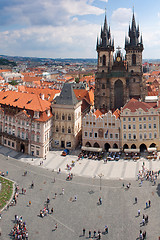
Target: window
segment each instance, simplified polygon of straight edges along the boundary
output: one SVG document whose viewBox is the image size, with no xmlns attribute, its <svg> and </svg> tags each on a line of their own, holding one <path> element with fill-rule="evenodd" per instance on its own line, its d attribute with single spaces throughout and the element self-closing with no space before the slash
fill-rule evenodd
<svg viewBox="0 0 160 240">
<path fill-rule="evenodd" d="M 29 126 L 29 122 L 27 120 L 26 125 L 27 126 Z"/>
<path fill-rule="evenodd" d="M 87 136 L 87 132 L 86 131 L 84 135 L 85 135 L 86 138 Z"/>
<path fill-rule="evenodd" d="M 37 137 L 37 141 L 39 144 L 40 139 L 38 134 Z"/>
<path fill-rule="evenodd" d="M 20 124 L 20 120 L 18 120 L 18 124 Z"/>
<path fill-rule="evenodd" d="M 151 129 L 151 124 L 149 124 L 149 129 Z"/>
<path fill-rule="evenodd" d="M 128 125 L 128 129 L 131 129 L 131 125 Z"/>
<path fill-rule="evenodd" d="M 131 121 L 131 118 L 129 116 L 128 121 Z"/>
<path fill-rule="evenodd" d="M 17 136 L 20 137 L 20 131 L 18 129 L 18 132 Z"/>
<path fill-rule="evenodd" d="M 60 131 L 59 130 L 57 125 L 56 128 L 56 132 Z"/>
<path fill-rule="evenodd" d="M 126 134 L 123 135 L 124 139 L 126 139 Z"/>
<path fill-rule="evenodd" d="M 151 140 L 152 136 L 152 133 L 149 133 L 149 137 Z"/>
<path fill-rule="evenodd" d="M 34 122 L 32 122 L 32 128 L 36 127 L 35 126 Z"/>
<path fill-rule="evenodd" d="M 145 130 L 146 128 L 146 124 L 145 123 L 143 127 L 144 127 Z"/>
<path fill-rule="evenodd" d="M 113 134 L 110 134 L 110 139 L 114 138 L 113 137 Z"/>
<path fill-rule="evenodd" d="M 146 133 L 144 133 L 144 139 L 146 139 L 147 135 L 146 137 Z"/>
<path fill-rule="evenodd" d="M 151 117 L 147 118 L 150 120 L 148 121 L 151 121 Z"/>
<path fill-rule="evenodd" d="M 96 139 L 98 134 L 96 132 L 95 134 L 94 132 L 94 136 Z"/>
<path fill-rule="evenodd" d="M 69 126 L 68 131 L 68 133 L 71 133 L 71 128 Z"/>
<path fill-rule="evenodd" d="M 62 118 L 62 120 L 65 120 L 65 117 L 63 113 Z"/>
<path fill-rule="evenodd" d="M 90 124 L 88 123 L 90 122 L 86 122 L 86 125 Z"/>
<path fill-rule="evenodd" d="M 141 135 L 140 133 L 139 138 L 142 139 L 142 134 Z"/>
<path fill-rule="evenodd" d="M 13 118 L 13 123 L 15 123 L 15 118 Z"/>
<path fill-rule="evenodd" d="M 14 149 L 14 142 L 12 142 L 12 146 Z"/>
<path fill-rule="evenodd" d="M 7 132 L 7 126 L 5 126 L 5 132 Z"/>
<path fill-rule="evenodd" d="M 4 144 L 6 144 L 6 138 L 4 141 Z"/>
<path fill-rule="evenodd" d="M 135 117 L 133 117 L 133 121 L 135 122 Z"/>
<path fill-rule="evenodd" d="M 6 122 L 8 118 L 7 117 L 6 115 L 5 118 Z"/>
<path fill-rule="evenodd" d="M 153 125 L 154 129 L 156 128 L 156 124 Z"/>
<path fill-rule="evenodd" d="M 9 126 L 9 132 L 7 133 L 11 134 L 11 128 Z"/>
<path fill-rule="evenodd" d="M 25 122 L 23 120 L 22 123 L 23 127 L 25 124 Z"/>
<path fill-rule="evenodd" d="M 126 121 L 126 118 L 124 116 L 123 121 Z"/>
<path fill-rule="evenodd" d="M 102 65 L 105 66 L 106 66 L 106 56 L 104 54 L 102 60 Z"/>
<path fill-rule="evenodd" d="M 133 139 L 136 139 L 136 134 L 133 134 Z"/>
<path fill-rule="evenodd" d="M 40 129 L 40 123 L 37 123 L 37 129 Z"/>
<path fill-rule="evenodd" d="M 12 135 L 15 136 L 15 129 L 12 130 Z"/>
<path fill-rule="evenodd" d="M 129 136 L 129 139 L 131 139 L 131 134 L 127 135 Z"/>
<path fill-rule="evenodd" d="M 71 119 L 71 115 L 69 113 L 68 118 L 69 122 Z"/>
<path fill-rule="evenodd" d="M 39 155 L 39 150 L 36 150 L 36 155 L 40 156 Z"/>
<path fill-rule="evenodd" d="M 156 120 L 156 117 L 154 115 L 153 120 Z"/>
<path fill-rule="evenodd" d="M 102 84 L 102 89 L 105 89 L 105 84 Z"/>
<path fill-rule="evenodd" d="M 132 54 L 132 65 L 135 66 L 136 64 L 136 55 L 134 54 Z"/>
<path fill-rule="evenodd" d="M 9 122 L 11 122 L 11 117 L 9 115 Z"/>
<path fill-rule="evenodd" d="M 143 120 L 146 121 L 146 117 L 143 117 Z"/>
<path fill-rule="evenodd" d="M 58 120 L 58 114 L 56 114 L 56 120 Z"/>
<path fill-rule="evenodd" d="M 126 129 L 126 125 L 123 125 L 123 129 Z"/>
<path fill-rule="evenodd" d="M 142 119 L 143 118 L 139 117 L 139 121 L 142 121 Z"/>
<path fill-rule="evenodd" d="M 71 147 L 71 142 L 67 142 L 66 145 L 67 147 Z"/>
<path fill-rule="evenodd" d="M 24 132 L 22 132 L 22 139 L 24 139 Z"/>
<path fill-rule="evenodd" d="M 34 141 L 34 136 L 36 135 L 32 134 L 31 135 L 31 141 Z"/>
<path fill-rule="evenodd" d="M 92 132 L 90 132 L 89 135 L 90 139 L 92 136 Z"/>
<path fill-rule="evenodd" d="M 28 139 L 28 132 L 26 132 L 26 139 Z"/>
<path fill-rule="evenodd" d="M 118 139 L 119 134 L 115 134 L 115 138 Z"/>
<path fill-rule="evenodd" d="M 65 130 L 64 129 L 64 125 L 62 128 L 62 132 L 63 134 Z"/>
<path fill-rule="evenodd" d="M 157 138 L 157 133 L 154 133 L 154 138 Z"/>
<path fill-rule="evenodd" d="M 10 141 L 8 141 L 8 146 L 10 146 Z"/>
<path fill-rule="evenodd" d="M 136 129 L 136 125 L 134 123 L 133 125 L 133 129 Z"/>
<path fill-rule="evenodd" d="M 142 124 L 139 124 L 139 129 L 142 129 Z"/>
</svg>

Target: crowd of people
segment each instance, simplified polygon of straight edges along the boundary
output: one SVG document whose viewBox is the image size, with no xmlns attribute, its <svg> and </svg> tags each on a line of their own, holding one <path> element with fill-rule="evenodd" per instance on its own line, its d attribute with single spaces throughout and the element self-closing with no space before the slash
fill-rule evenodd
<svg viewBox="0 0 160 240">
<path fill-rule="evenodd" d="M 18 217 L 18 215 L 15 215 L 15 224 L 12 230 L 11 231 L 10 235 L 14 238 L 12 239 L 18 240 L 25 239 L 23 240 L 28 240 L 28 231 L 26 225 L 26 224 L 27 223 L 23 222 L 23 218 L 22 216 Z"/>
</svg>

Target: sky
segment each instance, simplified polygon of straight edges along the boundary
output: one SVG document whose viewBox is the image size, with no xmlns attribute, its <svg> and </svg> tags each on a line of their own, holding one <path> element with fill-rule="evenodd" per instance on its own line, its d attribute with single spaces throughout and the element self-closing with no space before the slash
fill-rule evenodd
<svg viewBox="0 0 160 240">
<path fill-rule="evenodd" d="M 97 36 L 100 36 L 100 29 L 104 22 L 105 10 L 106 8 L 107 22 L 111 29 L 111 34 L 115 41 L 115 50 L 118 45 L 123 49 L 124 45 L 125 37 L 128 33 L 128 29 L 132 19 L 133 9 L 134 8 L 136 23 L 140 25 L 140 32 L 142 33 L 144 46 L 143 58 L 160 58 L 160 0 L 156 0 L 152 1 L 148 0 L 0 0 L 0 55 L 37 57 L 58 58 L 97 58 L 96 47 Z"/>
</svg>

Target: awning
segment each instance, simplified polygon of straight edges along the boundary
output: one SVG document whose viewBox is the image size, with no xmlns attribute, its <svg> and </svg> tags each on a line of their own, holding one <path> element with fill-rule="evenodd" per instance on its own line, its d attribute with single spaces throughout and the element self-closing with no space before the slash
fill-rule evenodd
<svg viewBox="0 0 160 240">
<path fill-rule="evenodd" d="M 148 152 L 152 152 L 157 151 L 157 148 L 155 147 L 151 148 L 148 148 L 148 150 L 147 148 Z"/>
<path fill-rule="evenodd" d="M 102 152 L 102 148 L 89 147 L 83 146 L 82 145 L 81 150 L 95 152 Z"/>
<path fill-rule="evenodd" d="M 120 152 L 120 149 L 116 148 L 109 148 L 109 152 Z"/>
<path fill-rule="evenodd" d="M 131 153 L 131 152 L 135 153 L 139 153 L 140 151 L 140 149 L 124 149 L 124 152 L 127 153 Z"/>
</svg>

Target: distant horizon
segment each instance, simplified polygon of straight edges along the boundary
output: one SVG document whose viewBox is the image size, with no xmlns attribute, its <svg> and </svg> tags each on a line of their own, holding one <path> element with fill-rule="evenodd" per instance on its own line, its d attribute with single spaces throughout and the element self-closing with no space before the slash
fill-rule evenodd
<svg viewBox="0 0 160 240">
<path fill-rule="evenodd" d="M 0 44 L 1 48 L 0 53 L 4 55 L 17 56 L 24 56 L 40 58 L 97 58 L 96 48 L 97 36 L 100 37 L 101 26 L 103 26 L 105 13 L 105 9 L 106 7 L 107 22 L 111 29 L 111 34 L 115 41 L 115 50 L 117 46 L 124 48 L 125 42 L 125 38 L 128 34 L 128 30 L 132 19 L 133 9 L 133 3 L 134 5 L 134 9 L 136 24 L 140 26 L 140 35 L 142 32 L 144 48 L 143 57 L 145 59 L 160 59 L 160 1 L 155 1 L 154 4 L 148 0 L 133 0 L 129 1 L 123 0 L 66 0 L 68 1 L 60 0 L 46 0 L 42 1 L 38 0 L 31 1 L 13 0 L 0 1 Z"/>
</svg>

